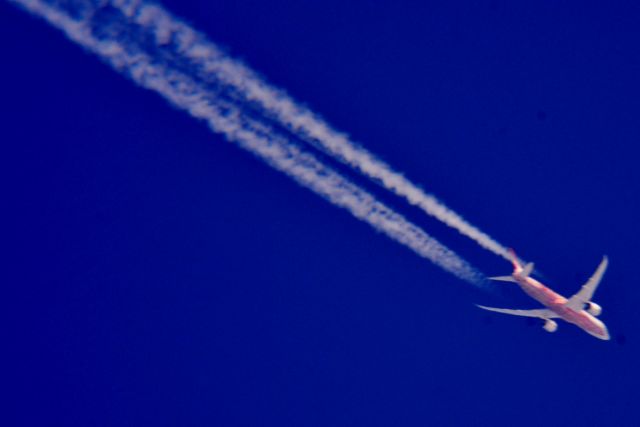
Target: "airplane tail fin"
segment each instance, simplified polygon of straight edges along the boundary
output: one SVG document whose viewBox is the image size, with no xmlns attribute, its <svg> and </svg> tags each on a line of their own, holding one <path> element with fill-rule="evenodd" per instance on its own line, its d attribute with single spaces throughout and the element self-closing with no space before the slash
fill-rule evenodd
<svg viewBox="0 0 640 427">
<path fill-rule="evenodd" d="M 517 282 L 516 277 L 522 277 L 526 278 L 532 273 L 534 269 L 534 263 L 529 263 L 523 266 L 521 263 L 514 250 L 510 248 L 509 251 L 514 269 L 513 275 L 507 276 L 501 276 L 489 277 L 490 280 L 500 281 L 507 282 Z"/>
<path fill-rule="evenodd" d="M 516 254 L 514 249 L 510 248 L 508 250 L 511 257 L 511 261 L 514 268 L 514 270 L 518 270 L 522 268 L 522 267 Z"/>
</svg>

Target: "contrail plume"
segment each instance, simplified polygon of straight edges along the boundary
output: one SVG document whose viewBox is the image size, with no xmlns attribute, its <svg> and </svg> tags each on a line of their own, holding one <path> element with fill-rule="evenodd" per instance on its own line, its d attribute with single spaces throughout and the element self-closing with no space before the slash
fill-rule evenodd
<svg viewBox="0 0 640 427">
<path fill-rule="evenodd" d="M 126 75 L 139 85 L 157 92 L 177 108 L 187 111 L 192 117 L 204 120 L 213 131 L 223 134 L 227 140 L 234 142 L 335 205 L 344 208 L 356 217 L 454 275 L 470 283 L 482 286 L 485 277 L 457 255 L 400 215 L 378 201 L 374 197 L 319 161 L 315 156 L 303 150 L 265 123 L 245 113 L 241 106 L 228 101 L 190 77 L 185 70 L 184 60 L 168 49 L 164 52 L 161 37 L 150 45 L 148 40 L 135 40 L 139 33 L 135 23 L 107 8 L 108 2 L 97 5 L 92 1 L 83 2 L 76 0 L 69 2 L 58 0 L 52 3 L 39 0 L 11 0 L 64 32 L 67 37 L 95 54 L 118 71 Z"/>
<path fill-rule="evenodd" d="M 433 196 L 427 193 L 367 150 L 350 140 L 348 136 L 335 130 L 320 117 L 294 100 L 283 91 L 272 86 L 247 66 L 225 54 L 221 49 L 203 35 L 175 17 L 159 6 L 138 0 L 113 0 L 112 5 L 154 35 L 158 44 L 173 43 L 180 53 L 202 69 L 199 77 L 205 80 L 212 78 L 231 87 L 235 96 L 262 109 L 264 115 L 286 127 L 297 136 L 338 160 L 350 166 L 438 220 L 478 243 L 482 247 L 506 259 L 511 259 L 508 249 L 464 219 Z"/>
</svg>

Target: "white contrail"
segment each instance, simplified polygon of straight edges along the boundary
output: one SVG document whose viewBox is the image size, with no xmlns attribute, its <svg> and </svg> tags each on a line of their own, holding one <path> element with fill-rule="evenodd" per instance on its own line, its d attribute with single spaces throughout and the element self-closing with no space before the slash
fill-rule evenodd
<svg viewBox="0 0 640 427">
<path fill-rule="evenodd" d="M 202 79 L 206 80 L 207 76 L 232 87 L 237 95 L 263 109 L 265 115 L 278 122 L 302 139 L 344 163 L 349 165 L 437 219 L 475 241 L 481 246 L 506 259 L 511 259 L 510 252 L 502 245 L 472 225 L 433 196 L 426 193 L 420 188 L 368 151 L 352 141 L 344 134 L 333 129 L 317 115 L 295 101 L 283 91 L 276 88 L 269 84 L 248 67 L 227 55 L 218 47 L 204 36 L 159 6 L 139 0 L 111 0 L 111 4 L 119 9 L 131 19 L 151 32 L 160 44 L 173 43 L 179 52 L 203 70 Z"/>
<path fill-rule="evenodd" d="M 125 31 L 120 21 L 114 28 L 106 19 L 94 19 L 101 6 L 74 2 L 74 19 L 59 5 L 55 6 L 40 0 L 12 0 L 30 12 L 41 17 L 64 32 L 70 39 L 92 52 L 143 87 L 154 90 L 175 106 L 186 111 L 194 117 L 205 120 L 213 131 L 222 133 L 229 140 L 235 142 L 269 164 L 336 205 L 344 208 L 358 218 L 454 275 L 468 282 L 478 285 L 484 284 L 484 276 L 457 255 L 369 194 L 317 160 L 314 156 L 302 150 L 268 126 L 244 113 L 238 106 L 217 97 L 216 93 L 208 90 L 181 71 L 181 63 L 170 56 L 158 54 L 159 45 L 152 46 L 155 50 L 148 53 L 144 51 L 144 44 L 132 41 L 134 27 Z"/>
</svg>

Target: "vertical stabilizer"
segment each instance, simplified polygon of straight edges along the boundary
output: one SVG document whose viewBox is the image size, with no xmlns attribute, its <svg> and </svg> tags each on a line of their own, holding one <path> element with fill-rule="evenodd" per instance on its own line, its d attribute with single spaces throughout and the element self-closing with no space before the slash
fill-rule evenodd
<svg viewBox="0 0 640 427">
<path fill-rule="evenodd" d="M 511 256 L 511 261 L 515 271 L 518 271 L 522 269 L 522 267 L 516 254 L 514 250 L 515 249 L 509 248 L 508 250 Z"/>
</svg>

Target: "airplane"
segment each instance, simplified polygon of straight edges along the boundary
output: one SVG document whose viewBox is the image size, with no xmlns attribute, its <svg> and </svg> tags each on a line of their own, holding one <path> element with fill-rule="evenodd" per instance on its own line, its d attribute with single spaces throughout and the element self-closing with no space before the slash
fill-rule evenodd
<svg viewBox="0 0 640 427">
<path fill-rule="evenodd" d="M 606 325 L 596 317 L 601 314 L 602 308 L 591 300 L 594 293 L 608 266 L 608 259 L 605 255 L 595 272 L 576 294 L 567 299 L 547 287 L 530 276 L 534 268 L 534 263 L 529 263 L 524 266 L 521 265 L 514 251 L 510 250 L 514 270 L 511 276 L 490 277 L 491 280 L 517 283 L 525 293 L 546 307 L 542 309 L 522 310 L 515 310 L 489 307 L 478 305 L 482 309 L 500 313 L 521 316 L 539 318 L 545 321 L 543 328 L 548 332 L 555 332 L 559 326 L 553 319 L 560 318 L 577 326 L 597 338 L 608 341 L 610 337 Z"/>
</svg>

